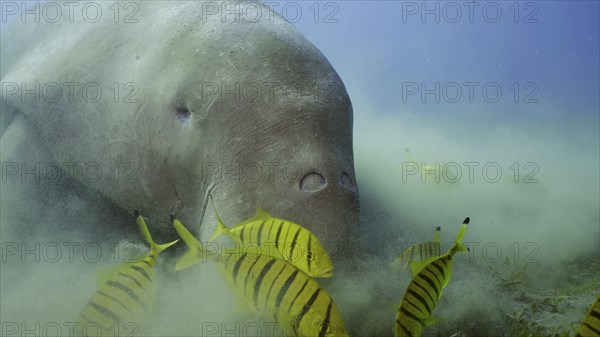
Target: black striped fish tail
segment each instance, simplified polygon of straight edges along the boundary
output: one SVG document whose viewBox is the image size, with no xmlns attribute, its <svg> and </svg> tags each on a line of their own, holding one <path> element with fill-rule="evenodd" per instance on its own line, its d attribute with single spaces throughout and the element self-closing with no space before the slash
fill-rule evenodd
<svg viewBox="0 0 600 337">
<path fill-rule="evenodd" d="M 173 227 L 186 245 L 189 250 L 180 258 L 176 264 L 176 270 L 178 271 L 189 267 L 199 262 L 200 262 L 202 254 L 204 254 L 204 248 L 202 244 L 190 233 L 180 221 L 174 217 L 171 217 Z"/>
<path fill-rule="evenodd" d="M 452 256 L 458 252 L 460 252 L 469 251 L 469 250 L 462 242 L 463 239 L 467 229 L 467 226 L 471 220 L 468 216 L 463 222 L 459 231 L 454 245 L 453 245 L 448 253 L 451 257 Z"/>
</svg>

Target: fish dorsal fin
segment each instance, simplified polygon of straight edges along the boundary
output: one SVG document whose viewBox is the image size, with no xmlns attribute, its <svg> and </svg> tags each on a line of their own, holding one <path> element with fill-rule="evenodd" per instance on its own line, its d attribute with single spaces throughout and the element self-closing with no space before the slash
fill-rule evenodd
<svg viewBox="0 0 600 337">
<path fill-rule="evenodd" d="M 396 259 L 391 262 L 390 262 L 389 266 L 394 270 L 399 271 L 405 270 L 409 264 L 411 260 L 412 255 L 416 247 L 416 245 L 412 245 L 410 246 L 404 250 L 402 252 Z"/>
<path fill-rule="evenodd" d="M 432 262 L 441 257 L 434 256 L 426 259 L 422 261 L 414 261 L 410 263 L 411 274 L 413 278 L 420 272 L 428 265 Z"/>
<path fill-rule="evenodd" d="M 247 219 L 243 221 L 234 227 L 235 228 L 241 227 L 254 222 L 259 222 L 274 218 L 270 215 L 270 214 L 262 209 L 258 208 L 256 210 L 256 214 L 250 218 Z"/>
<path fill-rule="evenodd" d="M 266 220 L 273 218 L 269 213 L 264 210 L 260 208 L 257 208 L 256 211 L 255 215 L 239 224 L 238 226 L 245 225 L 249 223 L 254 222 Z"/>
<path fill-rule="evenodd" d="M 273 218 L 269 213 L 264 210 L 260 208 L 257 208 L 256 211 L 256 213 L 254 217 L 259 219 L 263 219 L 265 220 Z"/>
</svg>

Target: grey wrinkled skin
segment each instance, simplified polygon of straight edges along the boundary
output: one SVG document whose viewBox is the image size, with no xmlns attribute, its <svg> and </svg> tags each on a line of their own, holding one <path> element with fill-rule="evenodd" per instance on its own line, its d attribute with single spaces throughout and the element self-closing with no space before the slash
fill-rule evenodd
<svg viewBox="0 0 600 337">
<path fill-rule="evenodd" d="M 2 103 L 2 133 L 21 115 L 25 115 L 53 160 L 72 173 L 76 180 L 97 191 L 128 212 L 139 209 L 163 235 L 172 236 L 167 214 L 173 214 L 205 240 L 212 231 L 215 224 L 209 193 L 224 223 L 231 226 L 253 215 L 258 206 L 274 216 L 291 220 L 308 228 L 321 239 L 334 258 L 348 255 L 350 244 L 356 235 L 359 211 L 352 147 L 352 106 L 343 83 L 327 59 L 293 26 L 261 5 L 252 5 L 262 11 L 262 18 L 256 22 L 205 14 L 201 2 L 138 2 L 133 24 L 122 22 L 126 14 L 134 12 L 121 3 L 121 20 L 115 24 L 109 2 L 100 2 L 104 16 L 96 23 L 87 23 L 77 14 L 72 24 L 65 19 L 57 23 L 12 22 L 2 29 L 2 82 L 35 89 L 35 83 L 48 90 L 37 103 L 34 96 L 5 91 Z M 62 98 L 53 102 L 57 86 L 62 89 Z M 86 176 L 77 173 L 77 168 L 91 167 Z M 103 91 L 101 97 L 94 101 L 97 86 Z M 82 88 L 90 81 L 85 98 Z M 74 88 L 70 98 L 69 85 Z"/>
</svg>

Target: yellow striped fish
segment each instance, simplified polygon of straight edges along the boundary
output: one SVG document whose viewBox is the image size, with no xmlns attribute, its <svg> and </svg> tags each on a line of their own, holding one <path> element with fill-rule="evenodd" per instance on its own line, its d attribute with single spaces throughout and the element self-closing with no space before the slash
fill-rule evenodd
<svg viewBox="0 0 600 337">
<path fill-rule="evenodd" d="M 420 337 L 425 327 L 434 323 L 439 319 L 435 317 L 431 317 L 431 313 L 435 308 L 444 288 L 448 283 L 450 279 L 452 271 L 452 258 L 458 252 L 469 250 L 461 243 L 466 231 L 470 219 L 467 217 L 464 221 L 457 236 L 455 243 L 445 255 L 437 258 L 433 257 L 428 260 L 421 262 L 413 262 L 414 270 L 416 274 L 413 278 L 406 291 L 397 314 L 394 329 L 395 337 Z"/>
<path fill-rule="evenodd" d="M 258 249 L 258 253 L 287 261 L 311 277 L 319 277 L 326 278 L 332 276 L 333 264 L 331 260 L 320 241 L 307 229 L 291 221 L 275 218 L 262 209 L 258 209 L 255 216 L 231 228 L 227 228 L 223 223 L 216 210 L 217 226 L 209 241 L 212 241 L 224 233 L 244 248 L 254 244 Z"/>
<path fill-rule="evenodd" d="M 78 323 L 79 335 L 97 335 L 112 336 L 129 326 L 137 331 L 138 326 L 130 326 L 143 320 L 152 309 L 153 304 L 152 289 L 154 278 L 154 267 L 159 253 L 177 242 L 178 240 L 158 246 L 153 240 L 142 217 L 136 209 L 135 214 L 138 226 L 145 239 L 150 245 L 150 253 L 140 261 L 128 264 L 117 270 L 114 275 L 101 282 L 97 290 L 82 310 L 79 316 Z"/>
<path fill-rule="evenodd" d="M 391 267 L 399 271 L 406 269 L 411 262 L 416 261 L 424 261 L 432 257 L 437 257 L 441 256 L 441 243 L 440 234 L 441 228 L 439 225 L 436 229 L 434 236 L 434 241 L 419 243 L 410 246 L 403 251 L 400 256 L 390 263 Z"/>
<path fill-rule="evenodd" d="M 595 301 L 589 310 L 581 325 L 577 331 L 575 337 L 600 337 L 600 293 L 598 293 Z"/>
<path fill-rule="evenodd" d="M 342 337 L 347 335 L 342 318 L 333 300 L 319 284 L 303 272 L 288 262 L 267 255 L 246 253 L 235 251 L 228 251 L 221 256 L 220 267 L 228 282 L 253 310 L 267 317 L 276 319 L 280 327 L 286 330 L 291 328 L 297 336 Z M 176 269 L 180 270 L 193 264 L 193 260 L 199 262 L 204 251 L 204 247 L 177 219 L 173 219 L 173 225 L 180 237 L 190 249 L 176 265 Z"/>
</svg>

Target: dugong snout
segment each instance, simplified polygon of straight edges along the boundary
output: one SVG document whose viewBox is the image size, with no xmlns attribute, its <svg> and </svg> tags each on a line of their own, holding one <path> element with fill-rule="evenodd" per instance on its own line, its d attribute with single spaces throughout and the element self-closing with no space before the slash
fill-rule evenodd
<svg viewBox="0 0 600 337">
<path fill-rule="evenodd" d="M 167 215 L 174 215 L 203 239 L 208 238 L 215 227 L 213 203 L 226 225 L 233 226 L 254 215 L 258 207 L 277 217 L 293 221 L 309 229 L 323 242 L 333 260 L 345 254 L 357 234 L 359 207 L 352 146 L 352 104 L 343 82 L 325 56 L 290 23 L 264 6 L 266 14 L 255 20 L 222 20 L 220 14 L 198 21 L 202 2 L 188 1 L 140 2 L 140 22 L 123 29 L 107 19 L 90 26 L 86 21 L 37 24 L 33 22 L 2 26 L 2 36 L 18 37 L 20 42 L 3 51 L 2 82 L 21 83 L 29 88 L 52 83 L 90 83 L 110 92 L 117 81 L 122 90 L 119 99 L 104 93 L 92 105 L 85 93 L 86 85 L 65 89 L 62 101 L 19 100 L 16 95 L 1 103 L 4 111 L 21 112 L 32 124 L 55 163 L 98 163 L 105 174 L 93 180 L 81 178 L 80 182 L 103 195 L 123 210 L 137 209 L 149 219 L 150 231 L 161 241 L 176 238 Z M 71 89 L 82 99 L 71 100 Z M 41 58 L 39 50 L 53 50 Z M 45 37 L 62 37 L 59 42 Z M 258 166 L 263 174 L 253 174 Z"/>
<path fill-rule="evenodd" d="M 299 183 L 301 192 L 305 194 L 306 206 L 298 205 L 293 209 L 298 212 L 290 211 L 299 223 L 311 230 L 323 243 L 326 249 L 334 261 L 351 257 L 354 246 L 357 240 L 359 213 L 359 207 L 358 190 L 353 173 L 348 173 L 343 170 L 332 171 L 327 174 L 315 171 L 305 175 L 301 178 Z"/>
<path fill-rule="evenodd" d="M 354 244 L 358 239 L 359 203 L 358 190 L 352 165 L 348 162 L 345 168 L 343 162 L 311 163 L 302 164 L 298 161 L 282 164 L 283 171 L 273 171 L 274 176 L 262 175 L 260 181 L 224 179 L 215 184 L 211 193 L 215 207 L 226 225 L 233 226 L 254 215 L 256 208 L 262 208 L 274 217 L 292 221 L 310 230 L 322 243 L 334 262 L 351 257 Z M 206 206 L 201 228 L 202 237 L 207 238 L 212 234 L 216 221 L 210 203 Z M 295 165 L 299 166 L 299 172 L 293 178 L 280 173 Z"/>
<path fill-rule="evenodd" d="M 310 193 L 314 193 L 319 191 L 323 189 L 327 186 L 328 182 L 322 174 L 318 172 L 311 172 L 304 176 L 300 180 L 300 188 L 303 192 Z M 346 173 L 343 171 L 338 180 L 339 185 L 347 190 L 352 193 L 356 193 L 357 189 L 355 184 L 352 178 Z"/>
</svg>

